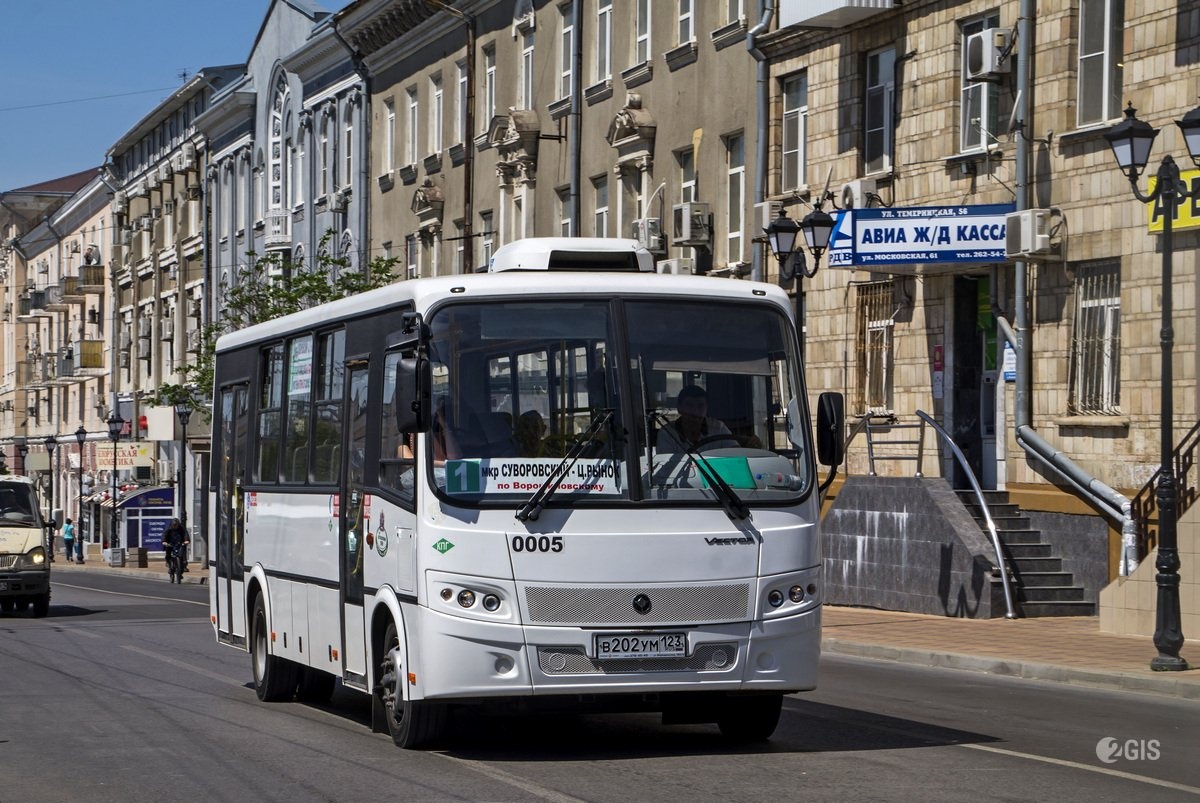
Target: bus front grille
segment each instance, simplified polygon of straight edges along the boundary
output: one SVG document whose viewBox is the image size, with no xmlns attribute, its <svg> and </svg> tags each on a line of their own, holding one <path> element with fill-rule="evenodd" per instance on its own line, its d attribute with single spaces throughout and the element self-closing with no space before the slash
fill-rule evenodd
<svg viewBox="0 0 1200 803">
<path fill-rule="evenodd" d="M 554 624 L 651 626 L 661 624 L 741 621 L 749 618 L 751 586 L 745 583 L 685 586 L 607 587 L 530 586 L 524 589 L 528 620 L 532 623 Z"/>
<path fill-rule="evenodd" d="M 538 649 L 538 666 L 547 675 L 586 674 L 617 674 L 638 672 L 667 671 L 728 671 L 736 666 L 737 647 L 735 643 L 723 644 L 705 644 L 698 647 L 693 655 L 683 658 L 651 658 L 598 661 L 587 656 L 583 648 L 575 646 L 553 647 L 542 647 Z"/>
</svg>

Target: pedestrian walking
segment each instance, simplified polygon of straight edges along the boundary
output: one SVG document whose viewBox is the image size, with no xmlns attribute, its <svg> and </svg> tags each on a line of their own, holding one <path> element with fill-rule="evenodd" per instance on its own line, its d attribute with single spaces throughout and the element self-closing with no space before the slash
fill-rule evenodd
<svg viewBox="0 0 1200 803">
<path fill-rule="evenodd" d="M 67 518 L 63 526 L 62 535 L 65 556 L 68 562 L 74 562 L 75 546 L 75 529 L 71 518 Z"/>
</svg>

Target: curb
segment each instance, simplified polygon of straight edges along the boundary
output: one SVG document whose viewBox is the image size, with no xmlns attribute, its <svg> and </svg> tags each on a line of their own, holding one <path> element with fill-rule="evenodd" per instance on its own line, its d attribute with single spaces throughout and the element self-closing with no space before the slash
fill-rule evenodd
<svg viewBox="0 0 1200 803">
<path fill-rule="evenodd" d="M 901 648 L 887 645 L 869 644 L 832 639 L 824 639 L 821 646 L 823 652 L 842 655 L 926 666 L 981 672 L 1003 676 L 1146 693 L 1151 693 L 1191 700 L 1200 700 L 1200 685 L 1192 681 L 1181 681 L 1174 672 L 1151 675 L 1078 668 L 1059 665 L 915 648 Z"/>
<path fill-rule="evenodd" d="M 168 583 L 171 579 L 166 571 L 157 571 L 153 569 L 143 569 L 120 567 L 111 567 L 100 562 L 97 569 L 93 569 L 86 564 L 82 566 L 71 564 L 60 568 L 57 564 L 51 571 L 51 583 L 56 572 L 75 573 L 101 571 L 107 574 L 155 580 Z M 207 585 L 207 575 L 188 571 L 188 577 L 181 578 L 181 584 L 190 584 Z"/>
</svg>

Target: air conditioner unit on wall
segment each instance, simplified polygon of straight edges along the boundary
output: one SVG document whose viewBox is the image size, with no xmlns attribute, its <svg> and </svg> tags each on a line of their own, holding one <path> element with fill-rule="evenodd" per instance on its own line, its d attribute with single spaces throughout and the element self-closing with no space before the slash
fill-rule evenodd
<svg viewBox="0 0 1200 803">
<path fill-rule="evenodd" d="M 988 28 L 968 36 L 966 46 L 966 66 L 967 78 L 972 81 L 983 81 L 995 79 L 1001 74 L 1009 72 L 1009 60 L 1004 53 L 1009 43 L 1009 31 L 997 28 Z"/>
<path fill-rule="evenodd" d="M 151 359 L 151 340 L 144 338 L 140 338 L 138 341 L 138 353 L 137 355 L 139 359 Z"/>
<path fill-rule="evenodd" d="M 1037 257 L 1041 259 L 1058 259 L 1050 240 L 1050 209 L 1025 209 L 1006 215 L 1006 257 L 1010 259 L 1019 259 L 1031 257 Z"/>
<path fill-rule="evenodd" d="M 661 220 L 657 218 L 646 218 L 633 221 L 632 226 L 632 236 L 640 245 L 653 254 L 664 254 L 666 249 L 661 230 Z"/>
<path fill-rule="evenodd" d="M 754 230 L 756 236 L 761 234 L 765 236 L 765 232 L 769 227 L 772 221 L 776 220 L 784 208 L 782 203 L 775 201 L 767 201 L 761 203 L 755 204 L 755 220 L 757 224 Z"/>
<path fill-rule="evenodd" d="M 682 259 L 672 259 L 659 261 L 656 265 L 657 272 L 661 274 L 682 275 L 688 275 L 694 273 L 694 261 L 691 259 L 684 258 Z"/>
<path fill-rule="evenodd" d="M 172 318 L 168 317 L 161 318 L 161 324 L 160 339 L 166 341 L 172 340 L 174 336 L 174 322 Z"/>
<path fill-rule="evenodd" d="M 129 350 L 119 351 L 119 364 L 120 368 L 128 369 L 130 366 L 130 354 Z"/>
<path fill-rule="evenodd" d="M 700 202 L 691 202 L 673 206 L 673 229 L 672 244 L 688 246 L 706 246 L 710 243 L 711 229 L 709 204 Z"/>
<path fill-rule="evenodd" d="M 866 208 L 869 204 L 870 196 L 875 194 L 877 190 L 877 183 L 875 179 L 867 178 L 859 178 L 844 184 L 841 193 L 841 206 L 846 209 Z"/>
</svg>

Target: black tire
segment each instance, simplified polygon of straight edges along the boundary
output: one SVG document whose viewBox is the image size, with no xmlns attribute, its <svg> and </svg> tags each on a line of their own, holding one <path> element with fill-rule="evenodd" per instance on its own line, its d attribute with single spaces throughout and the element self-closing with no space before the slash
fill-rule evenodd
<svg viewBox="0 0 1200 803">
<path fill-rule="evenodd" d="M 295 696 L 298 680 L 298 667 L 293 662 L 270 654 L 269 633 L 263 599 L 261 595 L 255 597 L 251 622 L 250 643 L 256 695 L 262 702 L 274 702 L 289 701 Z"/>
<path fill-rule="evenodd" d="M 718 719 L 718 725 L 723 736 L 728 740 L 741 743 L 765 741 L 771 737 L 778 724 L 782 707 L 782 694 L 770 694 L 761 696 L 729 697 L 723 701 Z"/>
<path fill-rule="evenodd" d="M 336 682 L 336 677 L 329 673 L 306 667 L 301 667 L 300 671 L 296 697 L 301 702 L 320 704 L 328 703 L 332 696 Z"/>
<path fill-rule="evenodd" d="M 48 592 L 33 599 L 32 606 L 33 616 L 36 618 L 42 618 L 48 615 L 50 599 L 50 593 Z"/>
<path fill-rule="evenodd" d="M 13 613 L 15 606 L 14 602 L 11 598 L 8 598 L 0 600 L 0 612 L 6 613 Z"/>
<path fill-rule="evenodd" d="M 429 746 L 438 740 L 445 728 L 446 708 L 441 704 L 405 699 L 405 672 L 401 661 L 398 631 L 394 623 L 389 623 L 384 639 L 378 669 L 374 703 L 381 712 L 386 722 L 388 731 L 396 745 L 405 749 L 416 749 Z"/>
</svg>

